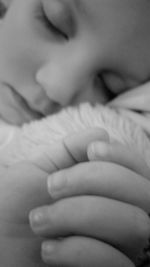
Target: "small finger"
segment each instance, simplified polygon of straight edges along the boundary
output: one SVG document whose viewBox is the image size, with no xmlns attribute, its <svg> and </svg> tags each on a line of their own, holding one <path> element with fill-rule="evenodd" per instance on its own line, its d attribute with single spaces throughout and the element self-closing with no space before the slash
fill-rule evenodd
<svg viewBox="0 0 150 267">
<path fill-rule="evenodd" d="M 65 147 L 70 155 L 71 155 L 76 162 L 81 162 L 87 160 L 87 148 L 90 143 L 96 141 L 102 141 L 109 142 L 109 136 L 107 132 L 103 129 L 96 127 L 98 128 L 93 128 L 79 132 L 80 133 L 75 133 L 66 137 L 64 140 L 64 143 Z"/>
<path fill-rule="evenodd" d="M 37 150 L 36 157 L 34 152 L 32 161 L 41 169 L 49 173 L 52 173 L 57 171 L 61 169 L 70 167 L 76 164 L 77 162 L 86 161 L 88 160 L 87 155 L 87 148 L 90 143 L 97 140 L 98 141 L 107 141 L 109 138 L 107 132 L 100 128 L 95 128 L 91 129 L 85 130 L 69 135 L 63 140 L 58 141 L 55 145 L 52 145 L 48 147 L 46 146 L 42 146 L 40 150 L 41 151 Z"/>
<path fill-rule="evenodd" d="M 31 227 L 35 233 L 41 236 L 48 236 L 51 238 L 55 238 L 64 237 L 72 235 L 79 235 L 86 236 L 98 239 L 110 244 L 118 248 L 130 257 L 134 257 L 147 245 L 150 234 L 150 223 L 148 215 L 145 212 L 138 208 L 124 203 L 104 198 L 84 196 L 85 197 L 78 197 L 65 199 L 57 202 L 50 206 L 46 206 L 36 209 L 30 213 L 30 221 Z"/>
<path fill-rule="evenodd" d="M 110 143 L 102 142 L 98 141 L 100 142 L 94 142 L 90 144 L 87 151 L 89 160 L 94 161 L 104 161 L 116 163 L 128 168 L 140 174 L 150 180 L 150 169 L 145 160 L 143 155 L 140 155 L 140 153 L 131 147 L 130 148 L 118 143 Z"/>
<path fill-rule="evenodd" d="M 49 193 L 53 200 L 57 200 L 62 198 L 80 195 L 94 195 L 101 196 L 114 199 L 134 205 L 139 207 L 150 213 L 150 182 L 136 173 L 125 168 L 121 166 L 110 163 L 104 162 L 89 162 L 80 164 L 68 169 L 60 171 L 49 176 L 48 181 L 48 189 Z"/>
<path fill-rule="evenodd" d="M 134 267 L 134 264 L 123 254 L 114 248 L 102 242 L 92 239 L 86 237 L 74 236 L 76 237 L 71 237 L 63 239 L 58 241 L 54 240 L 44 242 L 42 246 L 42 257 L 45 263 L 51 266 L 72 267 L 82 267 L 84 266 L 89 267 L 93 266 L 94 267 L 113 267 L 111 266 L 120 267 Z"/>
</svg>

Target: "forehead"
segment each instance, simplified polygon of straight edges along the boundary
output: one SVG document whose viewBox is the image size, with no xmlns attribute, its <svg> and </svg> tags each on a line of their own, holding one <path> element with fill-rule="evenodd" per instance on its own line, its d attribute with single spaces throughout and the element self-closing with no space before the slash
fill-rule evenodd
<svg viewBox="0 0 150 267">
<path fill-rule="evenodd" d="M 149 6 L 149 0 L 121 0 L 123 1 L 117 0 L 80 0 L 73 0 L 71 1 L 77 4 L 75 5 L 82 6 L 80 7 L 87 9 L 90 13 L 90 11 L 95 13 L 96 11 L 99 12 L 100 12 L 100 9 L 104 11 L 106 9 L 111 11 L 116 10 L 116 9 L 122 11 L 120 10 L 128 11 L 129 9 L 133 9 L 133 8 L 137 10 L 138 9 L 143 7 L 147 7 L 148 4 Z"/>
<path fill-rule="evenodd" d="M 72 0 L 72 1 L 77 3 L 78 7 L 79 7 L 94 21 L 98 21 L 102 19 L 103 18 L 112 19 L 117 16 L 118 19 L 124 18 L 128 18 L 128 16 L 134 16 L 139 17 L 144 15 L 146 11 L 150 12 L 150 1 L 146 0 L 91 0 Z"/>
<path fill-rule="evenodd" d="M 121 12 L 126 13 L 130 12 L 134 10 L 136 12 L 141 9 L 143 10 L 143 8 L 150 8 L 150 1 L 148 0 L 56 0 L 56 2 L 65 2 L 70 4 L 70 3 L 74 5 L 80 10 L 84 13 L 87 14 L 92 17 L 99 18 L 99 16 L 103 14 L 103 16 L 106 14 L 115 14 L 120 11 Z M 15 2 L 15 0 L 0 0 L 2 2 L 8 5 L 13 2 Z M 54 0 L 34 0 L 36 4 L 36 2 L 43 2 L 45 1 L 50 2 Z M 25 1 L 23 0 L 19 0 L 23 2 Z"/>
<path fill-rule="evenodd" d="M 134 39 L 134 35 L 139 35 L 139 39 L 140 38 L 145 36 L 149 31 L 150 19 L 150 0 L 25 0 L 1 0 L 7 3 L 17 3 L 15 6 L 17 8 L 18 3 L 18 9 L 20 9 L 22 4 L 22 13 L 25 5 L 28 5 L 28 11 L 30 7 L 33 8 L 33 5 L 37 3 L 44 2 L 50 3 L 50 8 L 52 3 L 63 3 L 68 6 L 73 6 L 87 23 L 83 23 L 84 26 L 88 24 L 93 27 L 91 27 L 95 38 L 97 35 L 98 39 L 100 37 L 108 41 L 113 41 L 113 37 L 123 41 L 126 39 L 133 37 Z M 141 34 L 144 36 L 140 36 Z"/>
<path fill-rule="evenodd" d="M 150 1 L 148 0 L 89 0 L 77 0 L 77 2 L 81 7 L 84 12 L 85 16 L 90 23 L 93 27 L 94 32 L 101 37 L 101 41 L 106 40 L 112 44 L 121 41 L 120 45 L 123 45 L 125 41 L 127 43 L 131 42 L 135 43 L 135 41 L 139 42 L 139 40 L 146 40 L 145 37 L 149 34 L 150 18 Z M 73 2 L 76 0 L 72 0 Z"/>
</svg>

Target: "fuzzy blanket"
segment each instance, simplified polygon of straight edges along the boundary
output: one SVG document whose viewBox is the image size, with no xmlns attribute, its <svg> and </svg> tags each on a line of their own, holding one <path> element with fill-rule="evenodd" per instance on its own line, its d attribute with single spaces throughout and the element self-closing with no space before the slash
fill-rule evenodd
<svg viewBox="0 0 150 267">
<path fill-rule="evenodd" d="M 51 150 L 55 144 L 61 144 L 63 138 L 70 134 L 95 127 L 103 128 L 108 132 L 111 141 L 118 141 L 126 146 L 133 147 L 139 151 L 144 157 L 148 165 L 150 166 L 150 142 L 148 137 L 139 125 L 124 115 L 123 109 L 119 110 L 108 107 L 105 107 L 99 104 L 94 107 L 87 103 L 76 108 L 70 107 L 61 111 L 60 113 L 50 116 L 39 121 L 38 120 L 28 124 L 24 124 L 22 128 L 12 126 L 2 123 L 0 130 L 1 135 L 0 158 L 0 164 L 6 167 L 24 160 L 28 160 L 35 161 L 47 157 L 51 158 Z"/>
</svg>

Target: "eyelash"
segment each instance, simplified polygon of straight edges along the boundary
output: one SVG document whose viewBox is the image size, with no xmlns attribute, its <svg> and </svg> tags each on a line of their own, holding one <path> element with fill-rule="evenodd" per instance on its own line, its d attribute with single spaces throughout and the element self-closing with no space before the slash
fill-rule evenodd
<svg viewBox="0 0 150 267">
<path fill-rule="evenodd" d="M 69 38 L 67 34 L 61 30 L 50 21 L 45 14 L 44 10 L 42 8 L 42 12 L 41 10 L 40 14 L 37 15 L 38 18 L 43 24 L 46 28 L 47 29 L 53 32 L 55 35 L 60 36 L 67 40 L 69 40 Z"/>
</svg>

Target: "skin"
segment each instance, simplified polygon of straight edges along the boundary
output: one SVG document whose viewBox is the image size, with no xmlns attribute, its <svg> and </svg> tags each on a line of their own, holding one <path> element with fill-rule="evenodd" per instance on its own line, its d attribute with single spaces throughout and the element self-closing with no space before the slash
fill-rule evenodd
<svg viewBox="0 0 150 267">
<path fill-rule="evenodd" d="M 150 39 L 149 32 L 150 20 L 149 11 L 150 5 L 149 1 L 132 0 L 84 0 L 86 7 L 84 14 L 75 9 L 74 2 L 65 0 L 66 6 L 62 1 L 12 0 L 7 3 L 9 7 L 7 12 L 0 24 L 0 99 L 4 101 L 0 103 L 0 113 L 3 118 L 10 123 L 20 125 L 33 119 L 48 115 L 70 104 L 74 105 L 87 100 L 93 103 L 98 102 L 106 103 L 110 97 L 108 91 L 118 94 L 148 80 L 150 72 L 150 62 L 149 53 Z M 30 217 L 30 224 L 37 236 L 56 238 L 47 244 L 56 244 L 53 254 L 43 245 L 42 250 L 42 257 L 46 263 L 56 266 L 90 266 L 94 264 L 98 266 L 133 266 L 136 256 L 145 245 L 149 234 L 149 221 L 147 213 L 150 201 L 149 196 L 149 183 L 145 176 L 149 178 L 149 174 L 140 160 L 141 167 L 136 169 L 137 156 L 133 155 L 132 161 L 128 162 L 129 154 L 110 148 L 112 153 L 106 155 L 104 163 L 96 162 L 83 163 L 58 173 L 61 181 L 63 177 L 71 177 L 72 181 L 77 181 L 72 188 L 72 195 L 64 200 L 65 194 L 59 194 L 60 201 L 42 208 L 42 215 L 48 223 L 49 227 L 45 227 L 44 223 L 35 222 L 35 218 L 31 212 Z M 1 244 L 3 259 L 2 264 L 6 266 L 20 266 L 36 266 L 39 261 L 39 255 L 41 239 L 37 239 L 30 230 L 27 217 L 30 210 L 36 207 L 48 203 L 49 196 L 45 190 L 48 173 L 29 163 L 12 167 L 4 174 L 1 189 L 1 218 L 9 219 L 10 225 L 6 225 L 5 219 L 1 221 L 1 232 L 3 236 Z M 46 28 L 36 16 L 41 9 L 41 2 L 47 16 L 54 23 L 62 27 L 63 35 Z M 126 183 L 120 183 L 117 191 L 114 187 L 108 188 L 107 185 L 113 181 L 116 186 L 122 177 L 128 178 Z M 64 17 L 72 21 L 72 28 L 67 28 Z M 73 225 L 71 210 L 75 210 L 74 219 L 79 224 Z M 81 183 L 87 176 L 87 188 L 81 187 Z M 26 239 L 27 233 L 31 239 L 30 248 Z M 119 221 L 122 228 L 117 229 L 113 228 Z M 95 231 L 91 232 L 90 223 L 95 225 Z M 21 244 L 26 250 L 15 250 L 16 246 L 21 248 Z M 65 237 L 62 242 L 56 237 L 61 237 L 64 233 Z M 26 202 L 27 195 L 34 203 Z M 83 222 L 77 219 L 84 213 Z M 123 214 L 128 214 L 126 221 L 122 219 Z M 36 188 L 45 188 L 41 193 Z M 93 198 L 84 196 L 93 193 Z M 22 237 L 22 223 L 25 228 Z M 129 192 L 123 195 L 116 192 Z M 51 197 L 55 194 L 49 189 Z M 13 245 L 10 240 L 14 234 Z M 16 194 L 16 185 L 18 185 L 18 194 Z M 50 223 L 51 219 L 54 223 L 51 227 Z M 107 198 L 102 202 L 102 196 Z M 66 230 L 61 226 L 67 225 Z M 96 80 L 100 75 L 100 82 Z M 137 200 L 137 191 L 140 196 Z M 96 159 L 101 161 L 101 156 Z M 92 208 L 87 210 L 87 205 Z M 23 98 L 27 103 L 23 104 Z M 54 202 L 58 199 L 54 196 Z M 62 211 L 66 211 L 63 217 Z M 76 147 L 72 147 L 74 152 Z M 111 235 L 106 235 L 110 231 Z M 42 267 L 44 263 L 40 262 Z M 79 193 L 83 198 L 79 197 Z"/>
<path fill-rule="evenodd" d="M 0 92 L 2 100 L 0 112 L 4 119 L 14 124 L 21 124 L 26 121 L 52 113 L 70 104 L 76 104 L 85 101 L 94 102 L 107 102 L 110 96 L 107 91 L 117 94 L 132 87 L 145 82 L 149 78 L 150 68 L 149 48 L 150 42 L 149 30 L 150 20 L 149 11 L 150 5 L 149 1 L 133 0 L 120 1 L 118 0 L 96 0 L 92 1 L 88 0 L 83 1 L 85 8 L 82 7 L 80 11 L 75 7 L 74 1 L 22 0 L 4 0 L 9 7 L 5 18 L 1 21 L 0 36 L 0 81 L 3 86 Z M 47 17 L 62 33 L 57 33 L 45 27 L 38 17 L 42 10 L 41 5 Z M 6 84 L 12 86 L 16 92 L 23 97 L 31 108 L 23 108 L 23 104 L 15 98 L 10 89 Z M 97 79 L 99 76 L 101 77 L 98 82 Z M 104 83 L 100 82 L 102 78 Z"/>
<path fill-rule="evenodd" d="M 137 262 L 137 257 L 148 243 L 147 239 L 150 235 L 150 221 L 148 215 L 150 208 L 150 199 L 149 195 L 150 189 L 150 171 L 143 158 L 136 151 L 126 148 L 119 143 L 109 144 L 108 140 L 102 140 L 89 145 L 87 151 L 90 162 L 81 163 L 73 167 L 56 172 L 49 176 L 47 184 L 49 194 L 53 201 L 53 205 L 45 205 L 35 209 L 30 214 L 30 224 L 35 234 L 40 237 L 47 238 L 43 243 L 41 249 L 44 262 L 50 265 L 63 266 L 91 266 L 93 263 L 95 267 L 118 266 L 134 266 Z M 72 136 L 65 139 L 65 145 L 70 152 L 74 151 L 76 155 L 84 151 L 82 136 Z M 117 248 L 119 250 L 115 252 L 113 247 Z M 58 240 L 59 237 L 63 237 L 63 239 Z M 96 150 L 92 148 L 96 145 Z M 85 140 L 87 138 L 83 135 Z"/>
<path fill-rule="evenodd" d="M 89 159 L 93 160 L 96 156 L 97 162 L 93 161 L 89 163 L 86 162 L 86 147 L 98 133 L 94 131 L 68 137 L 64 140 L 67 151 L 77 160 L 82 158 L 83 163 L 70 167 L 70 160 L 68 163 L 68 168 L 49 175 L 51 169 L 44 170 L 45 166 L 40 166 L 27 162 L 15 165 L 1 172 L 0 203 L 0 263 L 6 267 L 21 266 L 39 267 L 52 266 L 91 266 L 91 265 L 104 267 L 108 266 L 125 267 L 133 267 L 138 254 L 147 244 L 150 228 L 148 215 L 150 200 L 149 194 L 150 186 L 148 179 L 143 177 L 145 174 L 145 167 L 142 160 L 136 166 L 137 152 L 132 158 L 129 151 L 122 153 L 122 146 L 114 147 L 108 145 L 107 136 L 104 132 L 100 132 L 101 136 L 101 143 L 107 146 L 107 153 L 103 156 L 104 164 L 97 161 L 102 159 L 102 154 L 94 154 L 89 146 Z M 42 257 L 44 261 L 43 263 L 40 256 L 40 249 L 41 243 L 45 237 L 48 237 L 42 245 Z M 120 165 L 112 164 L 121 156 Z M 33 233 L 29 226 L 28 215 L 30 211 L 30 223 Z M 53 245 L 53 252 L 50 252 L 50 244 Z M 62 154 L 61 170 L 64 163 Z M 130 154 L 130 162 L 127 162 Z"/>
</svg>

